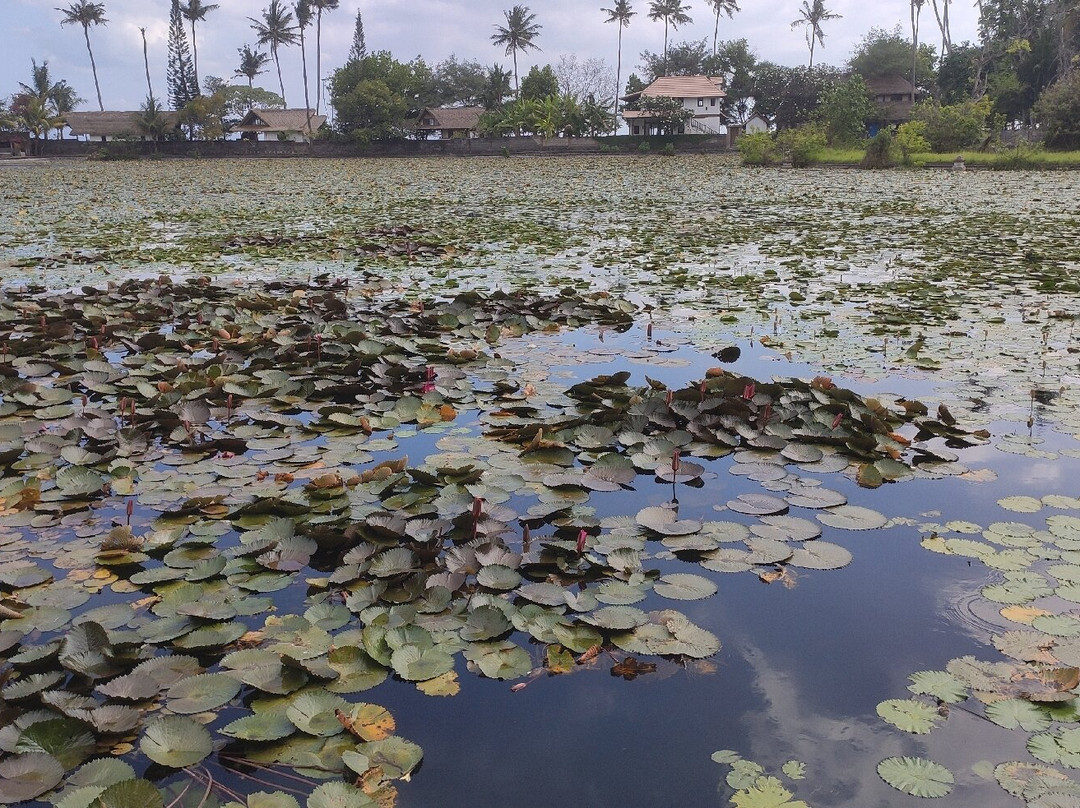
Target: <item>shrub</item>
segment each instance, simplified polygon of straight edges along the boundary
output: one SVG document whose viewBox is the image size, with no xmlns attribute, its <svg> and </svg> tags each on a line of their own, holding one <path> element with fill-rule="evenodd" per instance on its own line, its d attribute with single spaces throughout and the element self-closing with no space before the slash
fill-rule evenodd
<svg viewBox="0 0 1080 808">
<path fill-rule="evenodd" d="M 1043 92 L 1036 104 L 1035 111 L 1045 127 L 1045 142 L 1048 147 L 1056 149 L 1080 149 L 1080 70 L 1073 70 L 1069 75 L 1052 85 Z"/>
<path fill-rule="evenodd" d="M 660 153 L 666 156 L 674 156 L 676 153 L 676 151 L 674 143 L 669 142 L 663 148 Z"/>
<path fill-rule="evenodd" d="M 931 148 L 926 136 L 926 122 L 913 120 L 900 125 L 893 140 L 903 155 L 904 162 L 908 163 L 912 154 L 929 152 Z"/>
<path fill-rule="evenodd" d="M 978 101 L 966 101 L 959 104 L 941 106 L 935 102 L 924 102 L 916 105 L 913 111 L 913 118 L 925 124 L 925 137 L 934 152 L 944 153 L 953 152 L 980 145 L 986 136 L 986 123 L 992 104 L 987 97 Z"/>
<path fill-rule="evenodd" d="M 817 162 L 819 155 L 827 147 L 827 139 L 824 130 L 818 125 L 807 125 L 798 128 L 785 130 L 777 135 L 777 143 L 782 153 L 790 159 L 792 166 L 799 168 L 809 166 Z"/>
<path fill-rule="evenodd" d="M 646 153 L 651 150 L 651 146 L 650 142 L 646 140 L 641 142 L 638 147 L 638 151 L 642 153 Z"/>
<path fill-rule="evenodd" d="M 743 165 L 761 166 L 772 165 L 778 162 L 776 143 L 768 132 L 745 134 L 738 138 L 736 144 L 741 156 Z"/>
<path fill-rule="evenodd" d="M 901 157 L 900 150 L 894 140 L 891 130 L 884 128 L 869 142 L 860 167 L 872 169 L 890 168 L 897 165 Z"/>
</svg>

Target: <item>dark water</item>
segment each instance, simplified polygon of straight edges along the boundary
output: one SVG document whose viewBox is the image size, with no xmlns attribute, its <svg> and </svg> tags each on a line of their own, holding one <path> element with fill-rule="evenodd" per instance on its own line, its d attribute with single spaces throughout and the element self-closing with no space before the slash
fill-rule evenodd
<svg viewBox="0 0 1080 808">
<path fill-rule="evenodd" d="M 407 683 L 390 682 L 370 695 L 398 716 L 399 731 L 425 748 L 425 761 L 410 783 L 400 785 L 402 808 L 473 806 L 725 806 L 731 790 L 718 786 L 728 769 L 709 761 L 714 750 L 733 749 L 777 775 L 783 762 L 794 758 L 807 763 L 807 779 L 798 784 L 795 796 L 818 806 L 893 806 L 914 801 L 884 785 L 875 775 L 876 762 L 893 754 L 926 754 L 922 740 L 893 730 L 874 714 L 878 702 L 905 696 L 910 673 L 943 668 L 948 660 L 965 654 L 997 660 L 985 621 L 970 612 L 971 595 L 998 574 L 963 558 L 937 555 L 922 549 L 917 525 L 900 525 L 864 533 L 825 528 L 822 539 L 843 545 L 854 554 L 853 564 L 836 571 L 798 570 L 793 588 L 763 584 L 753 573 L 718 574 L 679 561 L 646 561 L 646 568 L 703 574 L 718 583 L 719 593 L 705 601 L 675 603 L 653 595 L 642 609 L 676 608 L 719 637 L 725 646 L 707 666 L 660 665 L 657 671 L 628 682 L 610 674 L 612 659 L 567 675 L 540 678 L 516 693 L 510 683 L 479 679 L 459 665 L 462 693 L 447 699 L 425 697 Z M 866 491 L 839 474 L 807 475 L 847 495 L 850 501 L 900 518 L 936 514 L 914 522 L 965 519 L 985 524 L 993 518 L 1023 521 L 1023 515 L 1001 512 L 994 503 L 1001 496 L 1029 491 L 1038 496 L 1048 492 L 1043 478 L 1026 487 L 1011 467 L 1031 468 L 1032 461 L 976 448 L 962 457 L 1000 469 L 998 482 L 978 484 L 953 479 L 909 481 Z M 986 742 L 987 727 L 1002 737 L 995 742 L 1022 754 L 1022 740 L 958 709 L 933 738 L 947 748 L 933 753 L 969 785 L 982 782 L 965 769 L 982 757 L 1006 760 Z M 713 509 L 742 492 L 762 492 L 757 483 L 727 473 L 730 458 L 705 463 L 717 476 L 698 489 L 678 486 L 681 517 L 753 520 Z M 691 361 L 688 368 L 653 367 L 620 363 L 551 367 L 583 378 L 627 368 L 639 385 L 646 375 L 677 387 L 700 377 L 716 359 L 684 347 L 671 355 Z M 601 514 L 626 513 L 671 500 L 672 487 L 640 475 L 631 493 L 593 494 L 590 502 Z M 730 369 L 753 377 L 817 375 L 812 367 L 776 361 L 776 355 L 744 340 L 742 356 Z M 957 791 L 940 803 L 952 806 L 1002 804 L 1010 799 L 992 783 Z M 930 389 L 929 383 L 896 378 L 879 387 L 913 396 Z M 641 334 L 605 335 L 605 346 L 641 346 Z M 563 335 L 582 350 L 597 346 L 595 334 Z M 790 514 L 812 519 L 815 512 L 793 507 Z M 863 393 L 875 392 L 866 383 L 853 385 Z"/>
</svg>

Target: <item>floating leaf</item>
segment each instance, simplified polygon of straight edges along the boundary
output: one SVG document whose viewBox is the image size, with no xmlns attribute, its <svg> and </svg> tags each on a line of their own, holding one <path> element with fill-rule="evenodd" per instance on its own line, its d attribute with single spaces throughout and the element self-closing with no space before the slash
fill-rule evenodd
<svg viewBox="0 0 1080 808">
<path fill-rule="evenodd" d="M 1003 699 L 986 705 L 985 711 L 986 717 L 995 723 L 1008 729 L 1020 728 L 1030 732 L 1043 730 L 1050 726 L 1051 721 L 1045 712 L 1026 700 L 1018 699 Z"/>
<path fill-rule="evenodd" d="M 941 719 L 936 709 L 924 702 L 911 699 L 893 699 L 880 702 L 877 707 L 877 712 L 880 717 L 903 731 L 918 734 L 929 733 Z"/>
<path fill-rule="evenodd" d="M 64 774 L 64 767 L 56 758 L 44 753 L 28 753 L 8 757 L 0 761 L 0 802 L 10 804 L 18 803 L 33 799 L 50 790 L 60 783 Z"/>
<path fill-rule="evenodd" d="M 924 671 L 913 674 L 909 677 L 912 683 L 908 688 L 912 693 L 931 696 L 947 703 L 958 703 L 966 699 L 968 694 L 968 689 L 964 682 L 946 671 Z"/>
<path fill-rule="evenodd" d="M 717 586 L 707 578 L 697 575 L 682 573 L 672 573 L 661 577 L 654 585 L 654 591 L 663 597 L 678 600 L 697 600 L 710 597 L 717 592 Z"/>
<path fill-rule="evenodd" d="M 150 781 L 143 779 L 129 779 L 111 785 L 104 789 L 93 803 L 93 808 L 163 808 L 164 800 L 160 791 Z"/>
<path fill-rule="evenodd" d="M 172 712 L 182 714 L 192 714 L 213 710 L 227 703 L 239 693 L 241 685 L 237 680 L 223 673 L 197 675 L 177 682 L 167 692 L 167 706 Z"/>
<path fill-rule="evenodd" d="M 876 511 L 860 506 L 844 505 L 823 512 L 817 515 L 818 520 L 827 526 L 847 530 L 870 530 L 880 528 L 887 524 L 887 518 Z"/>
<path fill-rule="evenodd" d="M 955 781 L 952 773 L 941 765 L 924 758 L 914 757 L 892 757 L 881 761 L 877 767 L 878 774 L 887 784 L 904 793 L 918 797 L 933 798 L 944 797 L 951 792 Z"/>
<path fill-rule="evenodd" d="M 201 725 L 186 716 L 165 716 L 156 719 L 148 725 L 140 742 L 140 750 L 155 763 L 172 768 L 184 768 L 199 762 L 211 753 L 213 744 L 209 732 Z"/>
</svg>

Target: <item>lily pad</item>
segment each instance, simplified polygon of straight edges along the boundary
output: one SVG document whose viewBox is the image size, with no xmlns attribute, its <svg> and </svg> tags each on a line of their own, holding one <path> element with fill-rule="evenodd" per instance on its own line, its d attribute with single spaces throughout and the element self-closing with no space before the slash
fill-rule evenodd
<svg viewBox="0 0 1080 808">
<path fill-rule="evenodd" d="M 943 797 L 951 793 L 955 780 L 953 774 L 943 766 L 927 759 L 918 757 L 892 757 L 881 761 L 877 767 L 878 774 L 887 784 L 902 792 L 916 797 L 935 798 Z"/>
</svg>

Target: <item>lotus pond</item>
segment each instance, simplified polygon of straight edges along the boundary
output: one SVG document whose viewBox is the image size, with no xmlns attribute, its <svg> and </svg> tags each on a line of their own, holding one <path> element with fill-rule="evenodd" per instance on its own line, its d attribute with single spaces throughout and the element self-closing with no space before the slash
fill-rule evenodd
<svg viewBox="0 0 1080 808">
<path fill-rule="evenodd" d="M 1080 806 L 1080 336 L 1074 330 L 1080 279 L 1080 190 L 1072 174 L 743 170 L 715 157 L 646 158 L 80 163 L 0 166 L 0 798 L 0 804 L 284 808 L 472 806 L 895 806 Z"/>
</svg>

